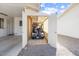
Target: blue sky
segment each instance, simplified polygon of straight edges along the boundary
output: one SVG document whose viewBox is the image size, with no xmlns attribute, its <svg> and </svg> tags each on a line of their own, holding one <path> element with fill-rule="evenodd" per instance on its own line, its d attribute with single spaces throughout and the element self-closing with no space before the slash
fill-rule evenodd
<svg viewBox="0 0 79 59">
<path fill-rule="evenodd" d="M 44 12 L 49 14 L 53 13 L 60 14 L 64 12 L 70 5 L 70 3 L 41 3 L 40 8 L 41 6 L 41 12 Z"/>
</svg>

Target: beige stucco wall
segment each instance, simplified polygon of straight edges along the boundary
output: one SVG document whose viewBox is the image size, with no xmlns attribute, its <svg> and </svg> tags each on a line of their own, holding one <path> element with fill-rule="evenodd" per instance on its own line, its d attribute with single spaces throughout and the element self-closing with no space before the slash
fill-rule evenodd
<svg viewBox="0 0 79 59">
<path fill-rule="evenodd" d="M 8 30 L 7 25 L 7 19 L 9 18 L 3 15 L 0 15 L 0 18 L 4 18 L 4 28 L 0 28 L 0 37 L 2 37 L 8 35 L 7 30 Z"/>
<path fill-rule="evenodd" d="M 14 35 L 22 35 L 22 26 L 19 25 L 19 23 L 22 19 L 22 17 L 14 17 Z"/>
<path fill-rule="evenodd" d="M 78 27 L 79 23 L 79 4 L 77 5 L 71 9 L 60 18 L 58 18 L 57 25 L 58 30 L 57 28 L 58 35 L 59 34 L 60 34 L 72 37 L 77 38 L 79 38 L 79 25 Z"/>
</svg>

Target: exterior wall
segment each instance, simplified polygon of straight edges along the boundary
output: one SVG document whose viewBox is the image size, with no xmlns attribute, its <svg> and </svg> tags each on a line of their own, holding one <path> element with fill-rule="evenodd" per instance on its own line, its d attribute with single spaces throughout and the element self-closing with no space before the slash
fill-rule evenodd
<svg viewBox="0 0 79 59">
<path fill-rule="evenodd" d="M 51 15 L 49 15 L 48 20 L 48 42 L 51 46 L 56 48 L 56 44 L 57 36 L 56 32 L 57 30 L 57 18 L 55 14 Z"/>
<path fill-rule="evenodd" d="M 30 39 L 31 39 L 32 33 L 32 19 L 31 18 L 27 16 L 28 22 L 28 28 L 29 34 L 28 32 L 29 38 Z"/>
<path fill-rule="evenodd" d="M 7 16 L 1 15 L 0 16 L 2 18 L 4 18 L 4 28 L 0 29 L 0 37 L 6 36 L 10 34 L 13 34 L 14 33 L 13 29 L 14 30 L 13 28 L 14 24 L 13 26 L 14 22 L 13 18 Z"/>
<path fill-rule="evenodd" d="M 44 30 L 47 34 L 48 32 L 48 18 L 44 23 L 43 27 L 44 25 Z"/>
<path fill-rule="evenodd" d="M 7 34 L 7 17 L 2 15 L 0 15 L 0 18 L 4 18 L 4 28 L 1 29 L 0 27 L 0 37 L 6 36 Z"/>
<path fill-rule="evenodd" d="M 14 17 L 14 35 L 22 35 L 22 26 L 19 25 L 20 20 L 22 20 L 22 18 L 20 17 Z"/>
<path fill-rule="evenodd" d="M 79 38 L 79 5 L 78 5 L 73 8 L 60 18 L 58 19 L 57 26 L 58 29 L 57 30 L 58 34 L 64 35 L 76 38 Z"/>
</svg>

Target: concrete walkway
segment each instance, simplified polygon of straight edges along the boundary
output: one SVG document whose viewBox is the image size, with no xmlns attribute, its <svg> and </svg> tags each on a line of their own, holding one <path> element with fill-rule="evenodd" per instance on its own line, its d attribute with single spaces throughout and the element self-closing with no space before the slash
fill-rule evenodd
<svg viewBox="0 0 79 59">
<path fill-rule="evenodd" d="M 45 39 L 31 39 L 29 40 L 28 41 L 28 45 L 36 45 L 47 44 L 47 40 Z"/>
<path fill-rule="evenodd" d="M 58 42 L 57 43 L 57 48 L 56 55 L 59 56 L 76 56 L 71 52 L 65 47 Z"/>
<path fill-rule="evenodd" d="M 22 50 L 19 54 L 18 56 L 56 56 L 56 48 L 49 46 L 51 45 L 46 44 L 42 45 L 44 44 L 40 45 L 35 45 L 27 47 L 27 50 L 26 48 L 22 49 Z"/>
<path fill-rule="evenodd" d="M 21 41 L 22 43 L 21 39 L 22 40 L 20 36 L 8 36 L 0 38 L 0 56 L 16 56 L 18 54 L 22 47 L 21 44 L 22 46 Z"/>
<path fill-rule="evenodd" d="M 58 43 L 57 47 L 57 51 L 59 56 L 79 56 L 79 39 L 66 36 L 62 35 L 58 35 L 58 42 L 56 43 Z"/>
<path fill-rule="evenodd" d="M 22 50 L 19 54 L 18 56 L 56 56 L 56 48 L 52 47 L 48 44 L 47 43 L 45 40 L 41 39 L 39 40 L 30 40 L 28 41 L 28 45 L 26 49 L 26 47 L 23 49 Z"/>
</svg>

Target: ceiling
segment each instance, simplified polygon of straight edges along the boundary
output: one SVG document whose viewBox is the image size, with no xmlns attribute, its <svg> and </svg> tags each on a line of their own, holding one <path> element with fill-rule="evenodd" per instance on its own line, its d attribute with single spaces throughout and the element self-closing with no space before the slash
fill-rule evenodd
<svg viewBox="0 0 79 59">
<path fill-rule="evenodd" d="M 40 6 L 39 5 L 38 3 L 0 3 L 0 13 L 3 13 L 11 17 L 20 16 L 22 16 L 22 11 L 23 7 L 27 7 L 28 6 L 36 9 Z"/>
</svg>

